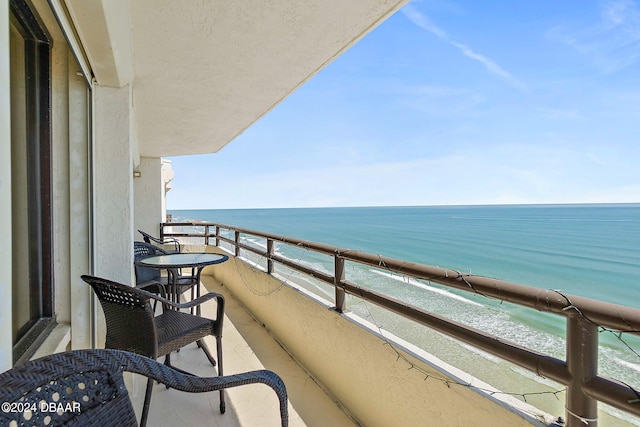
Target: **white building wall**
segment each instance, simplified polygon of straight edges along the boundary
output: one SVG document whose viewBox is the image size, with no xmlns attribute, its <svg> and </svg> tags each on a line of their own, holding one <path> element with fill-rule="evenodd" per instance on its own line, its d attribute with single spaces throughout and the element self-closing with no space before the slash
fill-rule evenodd
<svg viewBox="0 0 640 427">
<path fill-rule="evenodd" d="M 95 85 L 94 90 L 94 219 L 93 227 L 95 250 L 95 275 L 127 284 L 132 283 L 133 271 L 133 173 L 131 128 L 130 124 L 131 110 L 131 93 L 130 84 L 118 89 Z"/>
<path fill-rule="evenodd" d="M 11 172 L 10 101 L 9 97 L 4 95 L 10 92 L 9 39 L 9 10 L 8 1 L 0 0 L 0 92 L 4 96 L 0 96 L 0 224 L 5 224 L 5 232 L 11 221 Z M 9 232 L 0 233 L 0 269 L 3 273 L 0 277 L 0 372 L 12 367 L 12 297 L 11 293 L 12 285 L 12 261 L 11 256 L 12 238 L 9 226 Z"/>
<path fill-rule="evenodd" d="M 157 237 L 159 236 L 159 223 L 163 221 L 163 206 L 164 188 L 162 168 L 162 159 L 156 158 L 140 157 L 140 163 L 136 169 L 140 176 L 134 178 L 134 197 L 135 203 L 134 236 L 134 240 L 138 241 L 142 240 L 142 236 L 136 230 L 141 230 Z"/>
</svg>

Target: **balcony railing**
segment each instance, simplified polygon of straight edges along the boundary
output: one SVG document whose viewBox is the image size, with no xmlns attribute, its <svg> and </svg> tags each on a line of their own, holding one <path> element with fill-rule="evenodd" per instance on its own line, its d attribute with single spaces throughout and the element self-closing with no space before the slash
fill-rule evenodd
<svg viewBox="0 0 640 427">
<path fill-rule="evenodd" d="M 346 295 L 352 295 L 400 315 L 520 366 L 540 376 L 548 378 L 566 386 L 566 426 L 597 426 L 597 401 L 601 402 L 640 417 L 640 392 L 624 382 L 598 375 L 598 333 L 603 329 L 640 336 L 640 310 L 550 290 L 521 285 L 486 277 L 460 273 L 454 270 L 445 269 L 268 233 L 215 223 L 201 222 L 161 223 L 160 229 L 161 237 L 181 237 L 218 246 L 223 242 L 230 245 L 237 257 L 243 249 L 266 259 L 265 271 L 273 275 L 275 262 L 335 287 L 335 308 L 339 313 L 346 309 Z M 456 289 L 511 303 L 539 311 L 566 317 L 566 361 L 547 355 L 421 309 L 349 281 L 345 277 L 345 265 L 347 261 L 377 268 L 381 268 L 412 278 L 425 280 Z M 327 255 L 333 258 L 334 274 L 328 274 L 279 255 L 274 250 L 275 242 Z M 246 243 L 243 237 L 266 239 L 266 250 Z M 189 232 L 176 232 L 186 228 Z"/>
</svg>

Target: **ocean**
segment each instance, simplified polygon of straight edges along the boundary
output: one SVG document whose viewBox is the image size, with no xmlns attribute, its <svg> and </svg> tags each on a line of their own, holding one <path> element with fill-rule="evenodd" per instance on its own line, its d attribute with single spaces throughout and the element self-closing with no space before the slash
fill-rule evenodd
<svg viewBox="0 0 640 427">
<path fill-rule="evenodd" d="M 595 204 L 591 205 L 540 205 L 320 208 L 217 210 L 170 210 L 174 222 L 185 220 L 203 220 L 283 235 L 459 271 L 634 307 L 640 309 L 640 204 Z M 433 312 L 560 358 L 565 356 L 564 318 L 526 309 L 424 281 L 414 280 L 385 271 L 362 266 L 350 266 L 346 273 L 349 280 Z M 564 394 L 558 393 L 563 387 L 496 358 L 365 303 L 350 299 L 349 309 L 453 365 L 554 415 L 564 416 Z M 640 388 L 640 338 L 625 335 L 621 338 L 603 331 L 600 335 L 599 371 L 603 375 L 613 377 Z M 331 260 L 321 255 L 284 246 L 277 248 L 283 255 L 328 272 L 333 272 Z M 640 421 L 605 405 L 600 405 L 600 426 L 640 425 Z M 288 273 L 287 277 L 330 299 L 333 292 L 328 286 L 316 284 L 297 274 Z"/>
</svg>

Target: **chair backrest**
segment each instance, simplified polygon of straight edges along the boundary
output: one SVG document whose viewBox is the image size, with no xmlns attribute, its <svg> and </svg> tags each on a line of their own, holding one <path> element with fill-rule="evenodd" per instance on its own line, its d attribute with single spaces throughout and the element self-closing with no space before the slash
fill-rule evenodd
<svg viewBox="0 0 640 427">
<path fill-rule="evenodd" d="M 136 241 L 134 244 L 134 260 L 150 256 L 166 254 L 166 251 L 149 243 Z M 161 276 L 161 270 L 153 268 L 149 268 L 135 265 L 136 284 L 139 285 L 150 281 L 159 280 Z"/>
<path fill-rule="evenodd" d="M 141 230 L 137 230 L 143 237 L 144 242 L 151 244 L 153 242 L 157 244 L 166 245 L 173 245 L 173 250 L 167 250 L 168 253 L 178 253 L 181 251 L 180 248 L 181 247 L 180 242 L 176 239 L 171 237 L 162 239 L 157 238 Z"/>
<path fill-rule="evenodd" d="M 82 275 L 82 279 L 93 288 L 101 304 L 105 317 L 107 329 L 105 347 L 108 348 L 128 351 L 143 355 L 153 359 L 157 359 L 157 332 L 155 324 L 154 315 L 148 296 L 142 291 L 136 288 L 94 276 Z"/>
<path fill-rule="evenodd" d="M 121 362 L 103 350 L 84 350 L 76 352 L 57 353 L 37 360 L 31 361 L 0 374 L 0 399 L 7 408 L 13 410 L 0 412 L 0 425 L 7 426 L 13 425 L 26 426 L 60 425 L 85 427 L 91 425 L 110 426 L 138 426 L 136 416 L 123 380 Z"/>
<path fill-rule="evenodd" d="M 151 243 L 151 239 L 155 240 L 153 241 L 160 240 L 141 230 L 138 230 L 138 232 L 142 235 L 145 242 L 147 243 Z"/>
</svg>

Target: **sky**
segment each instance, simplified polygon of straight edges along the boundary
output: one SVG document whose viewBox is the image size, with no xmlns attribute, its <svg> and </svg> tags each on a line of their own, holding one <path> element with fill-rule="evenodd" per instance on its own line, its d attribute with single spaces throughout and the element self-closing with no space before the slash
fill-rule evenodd
<svg viewBox="0 0 640 427">
<path fill-rule="evenodd" d="M 548 0 L 480 2 L 476 0 L 421 0 L 407 4 L 220 151 L 209 155 L 171 157 L 175 176 L 167 200 L 167 209 L 210 209 L 308 207 L 640 202 L 640 0 Z"/>
</svg>

